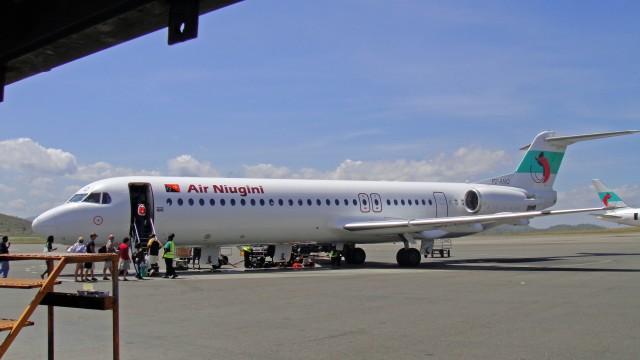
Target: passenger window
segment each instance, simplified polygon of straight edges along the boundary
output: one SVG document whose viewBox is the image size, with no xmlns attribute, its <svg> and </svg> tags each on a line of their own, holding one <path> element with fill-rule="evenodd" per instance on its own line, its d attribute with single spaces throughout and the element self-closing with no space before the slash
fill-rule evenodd
<svg viewBox="0 0 640 360">
<path fill-rule="evenodd" d="M 182 206 L 183 205 L 183 201 L 180 197 L 177 202 L 179 206 Z"/>
<path fill-rule="evenodd" d="M 210 203 L 211 206 L 214 206 L 215 204 L 215 200 L 214 199 L 210 199 L 209 203 Z"/>
<path fill-rule="evenodd" d="M 356 206 L 358 205 L 358 203 L 356 199 L 353 199 L 353 205 Z"/>
<path fill-rule="evenodd" d="M 331 205 L 331 201 L 328 199 L 326 199 L 326 205 L 329 206 Z"/>
<path fill-rule="evenodd" d="M 405 205 L 405 200 L 403 199 L 401 199 L 401 205 L 405 206 L 403 205 Z"/>
<path fill-rule="evenodd" d="M 321 204 L 321 200 L 319 199 L 317 199 L 316 202 L 319 207 Z"/>
<path fill-rule="evenodd" d="M 344 202 L 345 206 L 348 206 L 349 204 L 348 200 L 346 199 L 344 199 Z"/>
<path fill-rule="evenodd" d="M 260 205 L 263 206 L 265 205 L 265 203 L 264 199 L 260 199 Z"/>
<path fill-rule="evenodd" d="M 110 204 L 111 202 L 111 197 L 108 193 L 104 192 L 102 196 L 102 204 Z"/>
<path fill-rule="evenodd" d="M 408 205 L 412 205 L 412 201 L 410 198 L 408 201 Z"/>
<path fill-rule="evenodd" d="M 199 203 L 202 207 L 203 205 L 204 207 L 205 203 L 204 199 L 199 199 Z"/>
<path fill-rule="evenodd" d="M 220 199 L 220 204 L 221 206 L 225 206 L 226 203 L 224 199 Z"/>
<path fill-rule="evenodd" d="M 189 205 L 192 206 L 194 205 L 194 201 L 191 197 L 188 201 Z"/>
<path fill-rule="evenodd" d="M 236 200 L 235 199 L 231 199 L 230 202 L 231 206 L 235 206 L 236 202 Z"/>
<path fill-rule="evenodd" d="M 166 202 L 167 204 L 167 205 L 171 206 L 172 204 L 172 199 L 170 199 L 168 198 Z"/>
<path fill-rule="evenodd" d="M 246 205 L 246 201 L 244 198 L 240 200 L 241 205 L 244 206 Z"/>
<path fill-rule="evenodd" d="M 299 206 L 302 206 L 303 205 L 303 201 L 304 200 L 300 199 L 298 201 Z"/>
<path fill-rule="evenodd" d="M 255 199 L 251 199 L 251 200 L 250 202 L 253 207 L 254 205 L 255 207 L 256 203 Z"/>
<path fill-rule="evenodd" d="M 391 204 L 391 200 L 390 199 L 386 199 L 388 200 L 386 201 L 388 206 L 392 205 Z"/>
<path fill-rule="evenodd" d="M 289 199 L 288 202 L 290 206 L 293 206 L 294 202 L 292 199 Z"/>
<path fill-rule="evenodd" d="M 310 207 L 312 204 L 312 200 L 311 199 L 307 199 L 307 203 Z"/>
<path fill-rule="evenodd" d="M 284 205 L 284 201 L 281 199 L 279 199 L 278 202 L 280 206 L 283 206 Z"/>
<path fill-rule="evenodd" d="M 335 205 L 337 206 L 341 205 L 340 204 L 338 199 L 335 199 Z"/>
<path fill-rule="evenodd" d="M 269 199 L 269 204 L 270 206 L 274 206 L 275 203 L 273 199 Z"/>
<path fill-rule="evenodd" d="M 398 206 L 396 205 L 398 205 L 398 200 L 396 199 L 394 199 L 394 205 Z"/>
<path fill-rule="evenodd" d="M 100 193 L 90 193 L 83 201 L 83 202 L 94 203 L 100 203 Z"/>
<path fill-rule="evenodd" d="M 422 199 L 421 203 L 423 204 L 421 205 L 426 205 L 426 203 L 424 199 Z"/>
</svg>

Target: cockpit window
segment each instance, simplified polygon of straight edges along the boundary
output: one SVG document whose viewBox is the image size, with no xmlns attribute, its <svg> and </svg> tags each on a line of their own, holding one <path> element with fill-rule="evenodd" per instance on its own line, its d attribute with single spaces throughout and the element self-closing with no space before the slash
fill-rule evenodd
<svg viewBox="0 0 640 360">
<path fill-rule="evenodd" d="M 76 193 L 78 194 L 74 194 L 67 202 L 79 202 L 83 200 L 87 195 L 87 193 Z"/>
<path fill-rule="evenodd" d="M 102 204 L 110 204 L 111 202 L 111 196 L 107 193 L 106 192 L 102 194 Z"/>
<path fill-rule="evenodd" d="M 90 193 L 83 201 L 83 202 L 96 203 L 100 204 L 100 194 L 102 193 Z"/>
</svg>

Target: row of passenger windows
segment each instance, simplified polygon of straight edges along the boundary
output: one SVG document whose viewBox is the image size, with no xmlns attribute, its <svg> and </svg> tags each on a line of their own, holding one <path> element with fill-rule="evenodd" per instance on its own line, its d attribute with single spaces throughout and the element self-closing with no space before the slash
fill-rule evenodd
<svg viewBox="0 0 640 360">
<path fill-rule="evenodd" d="M 335 205 L 336 206 L 359 206 L 357 198 L 351 200 L 346 199 L 340 200 L 335 198 L 333 202 L 329 199 L 323 201 L 320 199 L 305 199 L 307 200 L 299 199 L 295 200 L 291 199 L 286 200 L 280 199 L 276 200 L 272 199 L 264 200 L 266 199 L 252 199 L 248 200 L 243 198 L 238 201 L 233 198 L 228 200 L 220 199 L 216 202 L 216 199 L 209 199 L 209 205 L 214 206 L 219 205 L 224 207 L 227 203 L 231 206 L 235 206 L 239 203 L 242 207 L 247 205 L 254 206 L 258 205 L 263 206 L 267 205 L 275 207 L 276 203 L 280 206 L 285 206 L 285 203 L 291 206 L 297 205 L 302 206 L 306 205 L 309 206 L 315 205 L 320 206 L 324 205 L 329 206 Z M 403 206 L 407 205 L 414 206 L 427 205 L 432 206 L 432 200 L 419 199 L 406 199 L 395 200 L 386 199 L 387 205 Z M 183 206 L 185 202 L 181 197 L 176 200 L 177 206 Z M 186 202 L 193 207 L 196 203 L 195 199 L 190 198 Z M 201 198 L 197 201 L 201 207 L 206 205 L 206 200 Z M 373 200 L 374 206 L 380 206 L 380 202 L 377 198 Z M 174 201 L 169 198 L 166 201 L 167 205 L 172 206 Z M 369 201 L 364 200 L 362 205 L 367 206 Z"/>
</svg>

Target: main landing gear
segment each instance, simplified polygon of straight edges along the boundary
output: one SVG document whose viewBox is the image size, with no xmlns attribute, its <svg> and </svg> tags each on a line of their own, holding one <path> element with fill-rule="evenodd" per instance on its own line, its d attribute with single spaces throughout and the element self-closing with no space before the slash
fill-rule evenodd
<svg viewBox="0 0 640 360">
<path fill-rule="evenodd" d="M 346 263 L 356 265 L 360 265 L 364 263 L 366 259 L 366 253 L 363 248 L 345 246 L 342 251 L 342 255 L 344 256 Z"/>
<path fill-rule="evenodd" d="M 402 248 L 397 251 L 396 259 L 399 266 L 404 267 L 416 267 L 420 264 L 421 260 L 421 255 L 419 250 L 415 248 Z"/>
<path fill-rule="evenodd" d="M 405 246 L 398 251 L 396 256 L 396 260 L 399 266 L 404 267 L 416 267 L 420 264 L 421 260 L 421 254 L 418 249 L 409 247 L 409 243 L 408 238 L 411 236 L 408 234 L 404 234 L 401 238 Z"/>
</svg>

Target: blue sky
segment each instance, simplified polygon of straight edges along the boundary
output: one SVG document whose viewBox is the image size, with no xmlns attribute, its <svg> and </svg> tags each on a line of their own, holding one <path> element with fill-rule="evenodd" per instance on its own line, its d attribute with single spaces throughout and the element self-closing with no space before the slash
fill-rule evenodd
<svg viewBox="0 0 640 360">
<path fill-rule="evenodd" d="M 540 131 L 553 130 L 567 135 L 640 128 L 640 24 L 637 20 L 640 4 L 632 1 L 597 2 L 431 1 L 351 1 L 249 0 L 200 17 L 199 38 L 182 44 L 167 46 L 165 29 L 7 86 L 0 108 L 0 171 L 0 212 L 23 217 L 33 216 L 64 201 L 82 185 L 104 177 L 135 174 L 396 180 L 417 181 L 473 181 L 514 171 L 522 155 L 518 148 L 529 143 Z M 640 206 L 638 158 L 640 135 L 634 135 L 571 145 L 556 184 L 560 208 L 599 206 L 590 179 L 599 178 L 616 190 L 627 203 Z M 533 226 L 596 221 L 587 215 L 533 221 Z"/>
</svg>

